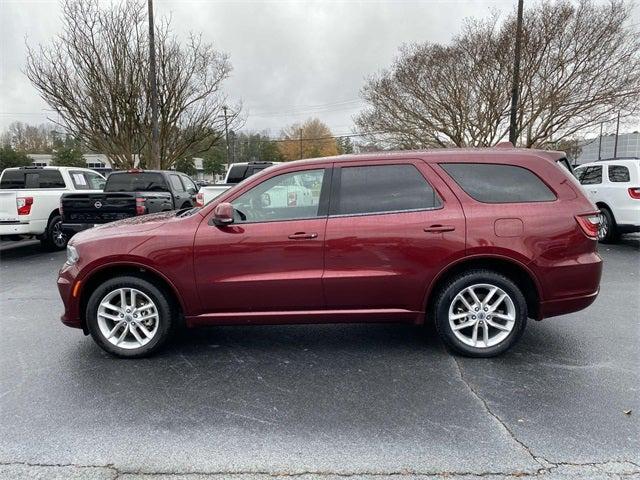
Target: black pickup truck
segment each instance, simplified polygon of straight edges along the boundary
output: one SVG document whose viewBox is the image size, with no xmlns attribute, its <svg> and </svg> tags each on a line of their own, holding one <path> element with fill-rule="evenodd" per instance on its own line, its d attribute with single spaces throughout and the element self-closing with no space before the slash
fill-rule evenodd
<svg viewBox="0 0 640 480">
<path fill-rule="evenodd" d="M 202 194 L 198 194 L 198 188 L 188 176 L 179 172 L 159 170 L 136 170 L 112 172 L 108 177 L 102 193 L 69 193 L 62 196 L 60 202 L 60 212 L 62 216 L 62 229 L 68 233 L 74 233 L 101 224 L 139 215 L 194 207 L 202 205 Z"/>
</svg>

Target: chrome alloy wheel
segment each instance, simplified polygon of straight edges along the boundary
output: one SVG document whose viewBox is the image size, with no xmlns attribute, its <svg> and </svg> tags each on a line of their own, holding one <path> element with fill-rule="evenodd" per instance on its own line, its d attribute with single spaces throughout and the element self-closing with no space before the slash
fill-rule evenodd
<svg viewBox="0 0 640 480">
<path fill-rule="evenodd" d="M 599 218 L 600 222 L 598 228 L 598 235 L 597 233 L 598 240 L 604 240 L 608 235 L 610 227 L 608 218 L 606 214 L 601 211 Z"/>
<path fill-rule="evenodd" d="M 127 349 L 137 349 L 149 343 L 157 333 L 160 320 L 157 307 L 150 297 L 141 291 L 133 288 L 119 288 L 108 293 L 100 302 L 97 313 L 97 322 L 101 333 L 107 341 L 120 348 Z"/>
<path fill-rule="evenodd" d="M 53 243 L 56 247 L 61 249 L 64 248 L 68 240 L 67 236 L 62 229 L 62 221 L 60 220 L 52 225 L 51 234 L 51 238 Z"/>
<path fill-rule="evenodd" d="M 507 338 L 515 326 L 516 316 L 516 307 L 510 296 L 503 290 L 495 285 L 487 284 L 476 284 L 466 288 L 456 295 L 450 305 L 448 314 L 449 324 L 456 338 L 468 346 L 479 348 L 489 348 L 497 345 Z"/>
</svg>

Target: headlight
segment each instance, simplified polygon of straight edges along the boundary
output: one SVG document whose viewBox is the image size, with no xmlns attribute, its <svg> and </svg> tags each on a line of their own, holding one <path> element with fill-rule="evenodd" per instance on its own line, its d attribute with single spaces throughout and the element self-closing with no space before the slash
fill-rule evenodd
<svg viewBox="0 0 640 480">
<path fill-rule="evenodd" d="M 67 263 L 71 265 L 76 263 L 79 259 L 79 255 L 75 247 L 71 245 L 67 245 Z"/>
</svg>

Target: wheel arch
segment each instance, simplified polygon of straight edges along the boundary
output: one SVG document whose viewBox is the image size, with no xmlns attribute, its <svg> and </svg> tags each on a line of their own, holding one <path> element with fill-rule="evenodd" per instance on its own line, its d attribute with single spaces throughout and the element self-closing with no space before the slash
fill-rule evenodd
<svg viewBox="0 0 640 480">
<path fill-rule="evenodd" d="M 612 217 L 615 223 L 616 221 L 615 216 L 611 207 L 605 202 L 601 201 L 597 201 L 596 203 L 595 201 L 595 205 L 600 208 L 605 208 L 608 210 Z"/>
<path fill-rule="evenodd" d="M 425 302 L 425 310 L 427 317 L 433 310 L 434 304 L 439 292 L 445 287 L 452 278 L 466 271 L 482 269 L 489 270 L 502 274 L 514 282 L 521 288 L 526 301 L 529 318 L 540 319 L 540 310 L 541 288 L 533 272 L 520 262 L 500 256 L 474 256 L 464 258 L 449 265 L 438 274 L 429 287 Z"/>
<path fill-rule="evenodd" d="M 133 263 L 121 263 L 117 264 L 110 264 L 104 267 L 91 272 L 88 276 L 82 279 L 82 285 L 79 294 L 79 314 L 83 331 L 87 334 L 86 319 L 86 311 L 90 296 L 98 285 L 109 279 L 120 276 L 134 276 L 151 282 L 166 294 L 174 314 L 178 317 L 182 317 L 184 310 L 183 302 L 175 286 L 172 282 L 159 272 L 147 266 Z"/>
</svg>

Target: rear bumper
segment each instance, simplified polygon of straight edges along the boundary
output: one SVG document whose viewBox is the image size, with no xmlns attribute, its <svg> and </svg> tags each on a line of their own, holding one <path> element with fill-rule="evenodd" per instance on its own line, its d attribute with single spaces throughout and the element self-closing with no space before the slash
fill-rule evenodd
<svg viewBox="0 0 640 480">
<path fill-rule="evenodd" d="M 61 226 L 62 230 L 66 232 L 71 232 L 76 233 L 94 227 L 94 224 L 80 223 L 63 223 Z"/>
<path fill-rule="evenodd" d="M 0 235 L 4 236 L 7 235 L 40 235 L 44 233 L 44 229 L 39 228 L 39 225 L 35 225 L 31 222 L 25 223 L 15 222 L 10 223 L 4 223 L 0 224 Z"/>
<path fill-rule="evenodd" d="M 571 297 L 541 302 L 539 319 L 572 313 L 585 309 L 595 301 L 599 292 L 599 289 L 592 293 L 584 295 Z"/>
</svg>

